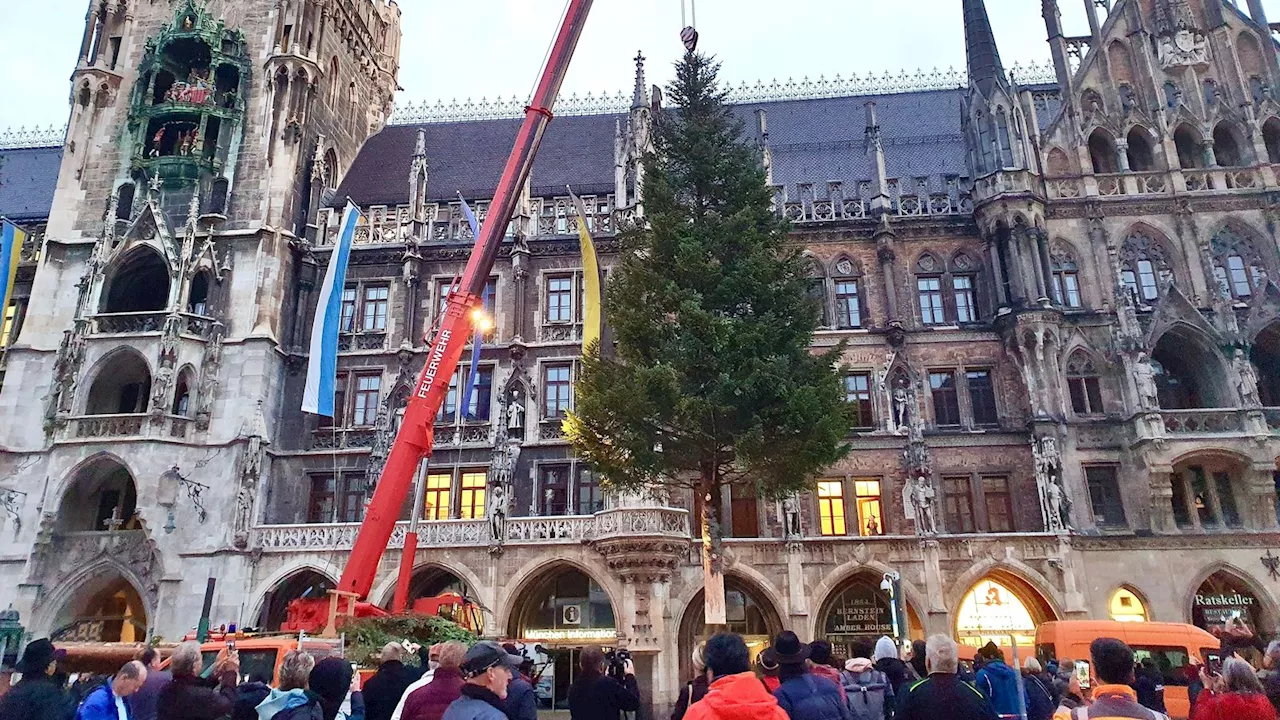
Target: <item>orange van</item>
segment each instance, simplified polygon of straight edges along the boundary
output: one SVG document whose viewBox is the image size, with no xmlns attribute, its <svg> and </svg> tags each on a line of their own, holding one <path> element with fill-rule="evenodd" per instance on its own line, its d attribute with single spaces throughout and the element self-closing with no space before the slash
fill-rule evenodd
<svg viewBox="0 0 1280 720">
<path fill-rule="evenodd" d="M 299 647 L 299 638 L 295 635 L 271 635 L 247 637 L 238 639 L 231 637 L 215 637 L 201 644 L 202 666 L 201 673 L 207 673 L 221 655 L 225 654 L 229 644 L 233 643 L 239 658 L 240 682 L 256 681 L 275 687 L 279 687 L 279 670 L 287 653 Z M 343 657 L 343 648 L 340 640 L 309 637 L 302 641 L 301 647 L 319 660 L 332 656 Z M 166 658 L 161 667 L 167 668 L 170 661 Z"/>
<path fill-rule="evenodd" d="M 1078 662 L 1089 662 L 1089 647 L 1093 640 L 1102 637 L 1119 638 L 1132 648 L 1138 661 L 1150 658 L 1163 675 L 1165 704 L 1168 715 L 1174 720 L 1186 720 L 1190 712 L 1186 667 L 1193 661 L 1203 665 L 1210 656 L 1218 656 L 1220 640 L 1197 626 L 1180 623 L 1099 621 L 1055 621 L 1041 624 L 1036 631 L 1036 655 L 1043 662 L 1049 659 L 1069 659 Z"/>
</svg>

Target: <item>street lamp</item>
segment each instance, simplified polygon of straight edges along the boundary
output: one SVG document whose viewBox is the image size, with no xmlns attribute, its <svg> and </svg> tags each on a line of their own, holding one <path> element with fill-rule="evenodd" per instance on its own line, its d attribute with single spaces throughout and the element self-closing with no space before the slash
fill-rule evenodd
<svg viewBox="0 0 1280 720">
<path fill-rule="evenodd" d="M 157 504 L 169 510 L 167 521 L 163 528 L 166 534 L 170 534 L 176 529 L 174 512 L 173 508 L 176 504 L 179 489 L 184 489 L 197 512 L 198 521 L 202 524 L 207 521 L 207 512 L 203 504 L 202 491 L 210 489 L 207 485 L 188 479 L 182 475 L 178 466 L 175 465 L 161 475 L 157 494 Z"/>
</svg>

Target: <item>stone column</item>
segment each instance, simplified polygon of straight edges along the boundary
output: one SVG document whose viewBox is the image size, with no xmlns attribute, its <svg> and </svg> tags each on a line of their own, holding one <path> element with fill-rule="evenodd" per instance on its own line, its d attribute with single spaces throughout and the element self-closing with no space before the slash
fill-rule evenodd
<svg viewBox="0 0 1280 720">
<path fill-rule="evenodd" d="M 1178 529 L 1173 514 L 1173 491 L 1172 487 L 1173 475 L 1172 468 L 1165 466 L 1148 468 L 1151 504 L 1150 509 L 1150 523 L 1152 532 L 1170 534 L 1177 533 Z"/>
<path fill-rule="evenodd" d="M 893 265 L 895 257 L 890 238 L 883 238 L 877 252 L 877 256 L 881 269 L 885 290 L 888 322 L 899 321 L 899 311 Z"/>
<path fill-rule="evenodd" d="M 1000 260 L 998 246 L 998 240 L 993 239 L 988 242 L 988 246 L 996 297 L 999 305 L 1004 306 L 1009 304 L 1005 287 L 1005 275 Z"/>
<path fill-rule="evenodd" d="M 1063 299 L 1057 298 L 1054 290 L 1051 261 L 1047 238 L 1047 234 L 1041 230 L 1037 230 L 1034 235 L 1036 244 L 1040 270 L 1043 278 L 1045 292 L 1043 296 L 1061 303 Z"/>
<path fill-rule="evenodd" d="M 922 620 L 925 626 L 926 635 L 937 633 L 953 634 L 954 629 L 951 625 L 951 619 L 944 599 L 945 584 L 941 567 L 941 556 L 940 545 L 938 540 L 921 540 L 923 560 L 923 572 L 927 597 L 929 605 L 923 609 L 925 616 Z"/>
<path fill-rule="evenodd" d="M 796 630 L 802 641 L 808 641 L 812 639 L 805 636 L 808 626 L 809 611 L 803 569 L 803 548 L 797 543 L 789 543 L 786 550 L 787 562 L 788 612 L 791 627 Z"/>
<path fill-rule="evenodd" d="M 1280 528 L 1276 508 L 1276 490 L 1274 478 L 1275 465 L 1267 463 L 1253 465 L 1246 473 L 1245 480 L 1249 510 L 1243 519 L 1247 527 L 1263 531 L 1274 531 Z"/>
</svg>

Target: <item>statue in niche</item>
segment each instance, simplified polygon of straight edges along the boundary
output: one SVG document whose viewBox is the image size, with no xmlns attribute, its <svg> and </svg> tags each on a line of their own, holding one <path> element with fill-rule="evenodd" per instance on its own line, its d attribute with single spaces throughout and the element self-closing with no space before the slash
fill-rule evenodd
<svg viewBox="0 0 1280 720">
<path fill-rule="evenodd" d="M 936 496 L 936 492 L 924 475 L 918 475 L 914 483 L 908 480 L 903 489 L 903 495 L 904 513 L 907 519 L 915 522 L 917 534 L 926 535 L 936 534 L 937 530 L 934 509 L 934 503 Z"/>
<path fill-rule="evenodd" d="M 1159 408 L 1158 389 L 1155 379 L 1155 372 L 1146 353 L 1140 351 L 1133 366 L 1134 378 L 1141 410 L 1155 410 Z"/>
<path fill-rule="evenodd" d="M 784 525 L 784 538 L 788 540 L 802 538 L 799 501 L 795 495 L 785 497 L 782 501 L 782 506 Z"/>
<path fill-rule="evenodd" d="M 508 487 L 500 482 L 493 482 L 489 484 L 486 511 L 489 521 L 491 536 L 490 547 L 501 547 L 505 541 L 505 526 L 509 505 L 509 494 Z"/>
<path fill-rule="evenodd" d="M 507 414 L 506 428 L 509 436 L 515 438 L 523 438 L 525 433 L 525 422 L 526 412 L 522 395 L 518 389 L 513 388 L 510 392 Z"/>
<path fill-rule="evenodd" d="M 1033 453 L 1036 479 L 1044 526 L 1047 532 L 1064 532 L 1069 526 L 1069 512 L 1068 503 L 1062 487 L 1061 470 L 1062 460 L 1056 437 L 1045 435 L 1036 439 L 1033 443 Z"/>
<path fill-rule="evenodd" d="M 905 378 L 899 378 L 893 390 L 893 405 L 894 427 L 892 431 L 896 434 L 905 434 L 908 429 L 909 403 L 912 398 Z"/>
<path fill-rule="evenodd" d="M 1247 407 L 1256 407 L 1261 405 L 1258 386 L 1258 375 L 1252 363 L 1241 349 L 1236 349 L 1233 355 L 1232 364 L 1237 380 L 1237 385 L 1243 405 Z"/>
</svg>

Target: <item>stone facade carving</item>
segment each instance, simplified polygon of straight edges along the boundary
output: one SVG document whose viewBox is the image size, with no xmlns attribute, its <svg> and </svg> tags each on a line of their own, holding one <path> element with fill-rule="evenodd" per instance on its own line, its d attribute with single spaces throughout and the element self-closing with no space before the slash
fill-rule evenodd
<svg viewBox="0 0 1280 720">
<path fill-rule="evenodd" d="M 1053 436 L 1048 434 L 1037 437 L 1033 444 L 1033 455 L 1035 463 L 1035 472 L 1043 523 L 1045 531 L 1059 533 L 1064 532 L 1070 527 L 1069 502 L 1062 484 L 1062 458 L 1057 439 Z"/>
</svg>

